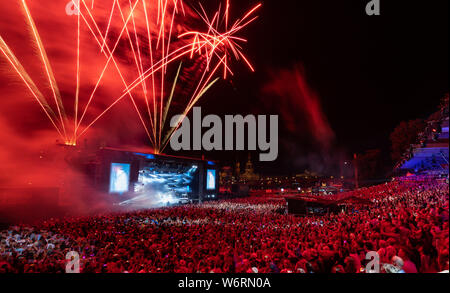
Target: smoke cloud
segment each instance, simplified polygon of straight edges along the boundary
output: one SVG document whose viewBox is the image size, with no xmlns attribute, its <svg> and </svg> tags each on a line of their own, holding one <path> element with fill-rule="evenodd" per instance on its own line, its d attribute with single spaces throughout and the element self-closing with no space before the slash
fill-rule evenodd
<svg viewBox="0 0 450 293">
<path fill-rule="evenodd" d="M 321 103 L 321 99 L 319 95 L 309 84 L 307 80 L 305 71 L 302 65 L 299 64 L 290 69 L 283 69 L 270 72 L 270 79 L 262 89 L 263 98 L 262 102 L 267 109 L 275 109 L 279 113 L 282 123 L 280 131 L 280 149 L 283 150 L 286 163 L 290 166 L 297 172 L 300 170 L 305 169 L 323 174 L 334 173 L 339 175 L 339 165 L 344 156 L 344 151 L 335 147 L 335 134 L 329 123 Z M 298 141 L 303 141 L 302 146 L 299 146 Z"/>
</svg>

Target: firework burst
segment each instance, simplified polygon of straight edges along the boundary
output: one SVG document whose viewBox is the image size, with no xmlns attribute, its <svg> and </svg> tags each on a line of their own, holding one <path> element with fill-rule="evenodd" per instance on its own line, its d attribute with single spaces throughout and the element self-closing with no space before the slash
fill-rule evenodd
<svg viewBox="0 0 450 293">
<path fill-rule="evenodd" d="M 190 8 L 186 8 L 182 0 L 112 0 L 107 13 L 95 14 L 97 8 L 93 1 L 83 0 L 71 0 L 76 10 L 77 26 L 75 92 L 73 99 L 73 113 L 68 117 L 62 96 L 45 47 L 26 1 L 21 0 L 22 7 L 43 67 L 44 75 L 51 90 L 52 107 L 3 38 L 0 35 L 0 50 L 14 71 L 19 76 L 40 106 L 51 123 L 65 143 L 69 145 L 76 145 L 78 139 L 83 135 L 100 119 L 124 98 L 129 98 L 155 152 L 158 153 L 164 150 L 172 135 L 195 104 L 218 79 L 217 73 L 223 70 L 223 78 L 233 74 L 230 65 L 230 59 L 233 55 L 236 60 L 243 60 L 253 72 L 253 67 L 243 52 L 242 45 L 248 40 L 238 36 L 239 32 L 257 18 L 254 14 L 262 5 L 258 4 L 230 26 L 229 21 L 230 4 L 228 0 L 222 14 L 220 8 L 210 19 L 200 3 L 196 17 Z M 173 101 L 177 98 L 176 86 L 182 71 L 182 60 L 189 61 L 195 57 L 203 61 L 200 77 L 192 87 L 192 93 L 187 97 L 188 101 L 183 107 L 183 114 L 177 126 L 164 133 L 167 117 Z M 91 37 L 105 61 L 90 93 L 85 97 L 80 89 L 82 78 L 81 69 L 84 65 L 81 61 L 81 42 L 80 38 L 82 27 L 89 31 Z M 106 72 L 111 68 L 117 74 L 124 89 L 122 93 L 98 113 L 93 116 L 91 112 L 92 105 L 98 97 L 99 87 L 109 85 L 104 82 Z M 186 18 L 201 18 L 206 27 L 203 32 L 186 29 Z M 134 76 L 130 76 L 130 71 L 123 72 L 123 48 L 130 57 Z M 177 70 L 170 69 L 170 64 L 175 63 L 179 64 Z M 82 95 L 85 102 L 81 102 Z"/>
</svg>

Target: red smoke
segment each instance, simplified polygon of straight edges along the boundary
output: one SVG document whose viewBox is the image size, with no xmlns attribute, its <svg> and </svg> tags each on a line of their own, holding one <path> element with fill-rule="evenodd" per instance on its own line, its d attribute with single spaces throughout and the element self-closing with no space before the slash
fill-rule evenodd
<svg viewBox="0 0 450 293">
<path fill-rule="evenodd" d="M 292 70 L 280 70 L 273 73 L 270 81 L 263 89 L 263 94 L 273 95 L 277 97 L 276 101 L 272 106 L 279 110 L 285 126 L 290 133 L 296 134 L 303 129 L 302 123 L 306 124 L 306 128 L 311 135 L 320 146 L 325 150 L 330 147 L 335 136 L 333 131 L 328 122 L 327 118 L 323 112 L 319 96 L 314 90 L 310 88 L 306 80 L 304 72 L 301 66 L 297 66 Z"/>
</svg>

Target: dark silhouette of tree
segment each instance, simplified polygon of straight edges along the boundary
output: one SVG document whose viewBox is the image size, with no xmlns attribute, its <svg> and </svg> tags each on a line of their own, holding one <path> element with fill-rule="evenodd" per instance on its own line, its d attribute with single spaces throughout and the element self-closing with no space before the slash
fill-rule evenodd
<svg viewBox="0 0 450 293">
<path fill-rule="evenodd" d="M 401 160 L 404 153 L 410 148 L 411 144 L 417 143 L 418 134 L 425 130 L 426 124 L 422 119 L 417 119 L 406 122 L 404 121 L 399 124 L 390 135 L 390 139 L 392 144 L 392 148 L 391 157 L 394 162 L 397 162 Z"/>
</svg>

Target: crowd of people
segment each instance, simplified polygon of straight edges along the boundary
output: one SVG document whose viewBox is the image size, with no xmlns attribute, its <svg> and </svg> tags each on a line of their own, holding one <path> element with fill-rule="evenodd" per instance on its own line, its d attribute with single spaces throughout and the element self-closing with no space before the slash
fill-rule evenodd
<svg viewBox="0 0 450 293">
<path fill-rule="evenodd" d="M 57 219 L 43 222 L 35 226 L 14 226 L 0 233 L 0 272 L 29 273 L 39 272 L 64 273 L 67 265 L 66 254 L 72 250 L 80 255 L 80 272 L 85 273 L 308 273 L 360 273 L 368 270 L 377 271 L 377 264 L 372 265 L 366 255 L 378 255 L 381 272 L 427 273 L 448 271 L 449 265 L 449 191 L 447 182 L 393 182 L 359 190 L 354 195 L 370 200 L 370 205 L 354 205 L 339 213 L 298 217 L 277 212 L 285 206 L 284 200 L 250 198 L 211 202 L 195 205 L 189 205 L 79 218 Z"/>
</svg>

